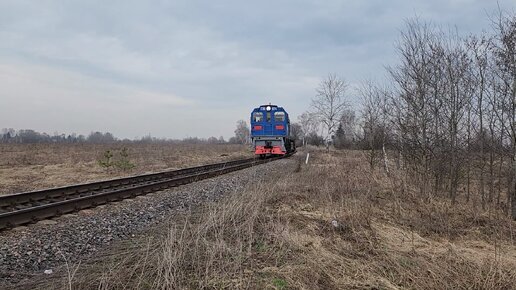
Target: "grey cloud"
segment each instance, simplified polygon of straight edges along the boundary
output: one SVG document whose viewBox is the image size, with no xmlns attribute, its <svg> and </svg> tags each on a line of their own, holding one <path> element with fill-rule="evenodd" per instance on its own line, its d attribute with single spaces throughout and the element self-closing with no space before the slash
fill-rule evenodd
<svg viewBox="0 0 516 290">
<path fill-rule="evenodd" d="M 396 60 L 393 45 L 404 20 L 417 14 L 424 19 L 447 25 L 456 25 L 464 34 L 490 28 L 487 14 L 496 9 L 496 2 L 480 0 L 418 1 L 403 0 L 295 1 L 198 1 L 194 0 L 158 1 L 41 1 L 5 0 L 0 3 L 0 61 L 19 68 L 20 72 L 40 81 L 30 81 L 31 90 L 7 92 L 4 78 L 0 80 L 0 105 L 16 98 L 17 104 L 31 107 L 31 117 L 24 119 L 0 117 L 5 126 L 34 128 L 49 131 L 59 130 L 84 131 L 104 126 L 115 134 L 131 137 L 148 133 L 171 137 L 221 135 L 230 136 L 237 118 L 247 118 L 249 110 L 255 105 L 270 101 L 285 106 L 294 117 L 308 107 L 319 79 L 330 72 L 336 72 L 355 84 L 368 77 L 381 77 L 384 73 L 383 66 Z M 51 100 L 56 96 L 76 95 L 76 101 L 88 107 L 111 108 L 101 113 L 118 116 L 110 119 L 100 116 L 97 122 L 89 121 L 86 113 L 76 112 L 74 120 L 65 127 L 51 117 L 52 106 L 41 100 Z M 191 120 L 185 128 L 168 124 L 182 124 L 196 115 L 207 123 L 219 123 L 216 129 Z M 149 95 L 152 100 L 172 99 L 189 100 L 190 104 L 148 102 Z M 69 86 L 54 80 L 56 76 L 75 81 L 81 85 Z M 118 109 L 108 106 L 112 97 L 125 105 Z M 500 0 L 500 6 L 513 10 L 514 5 L 510 0 Z M 122 107 L 139 116 L 126 121 Z M 53 71 L 52 76 L 42 75 L 41 67 Z M 13 114 L 0 107 L 0 115 L 9 116 Z M 65 102 L 71 111 L 75 106 Z"/>
</svg>

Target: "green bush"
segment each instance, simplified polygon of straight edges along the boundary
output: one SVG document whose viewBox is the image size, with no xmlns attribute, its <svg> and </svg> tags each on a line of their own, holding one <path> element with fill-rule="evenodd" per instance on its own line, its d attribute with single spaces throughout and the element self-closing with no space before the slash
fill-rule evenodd
<svg viewBox="0 0 516 290">
<path fill-rule="evenodd" d="M 101 159 L 97 161 L 99 165 L 104 168 L 108 171 L 112 168 L 115 168 L 122 171 L 126 171 L 134 168 L 136 166 L 131 161 L 129 155 L 128 148 L 124 147 L 117 152 L 115 154 L 113 150 L 106 150 Z"/>
<path fill-rule="evenodd" d="M 112 157 L 113 159 L 113 154 L 111 150 L 106 150 L 100 160 L 98 160 L 98 164 L 102 167 L 109 171 L 110 168 L 114 165 L 113 162 Z"/>
<path fill-rule="evenodd" d="M 281 290 L 286 288 L 287 286 L 287 282 L 283 279 L 275 278 L 273 281 L 273 285 L 277 288 L 275 289 Z"/>
<path fill-rule="evenodd" d="M 135 165 L 134 164 L 130 162 L 128 150 L 126 147 L 123 147 L 120 151 L 118 155 L 118 159 L 115 163 L 115 166 L 119 169 L 125 171 L 129 170 L 135 167 Z"/>
</svg>

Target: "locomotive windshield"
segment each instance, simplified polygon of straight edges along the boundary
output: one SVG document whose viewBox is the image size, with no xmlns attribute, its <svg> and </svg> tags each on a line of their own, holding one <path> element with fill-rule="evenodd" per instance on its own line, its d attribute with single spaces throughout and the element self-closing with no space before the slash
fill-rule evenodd
<svg viewBox="0 0 516 290">
<path fill-rule="evenodd" d="M 263 113 L 261 112 L 255 112 L 253 115 L 254 122 L 262 122 L 263 118 Z"/>
<path fill-rule="evenodd" d="M 269 122 L 271 121 L 271 112 L 267 112 L 266 115 L 266 121 Z"/>
<path fill-rule="evenodd" d="M 285 113 L 283 112 L 276 112 L 274 115 L 276 123 L 277 122 L 284 122 L 285 120 Z"/>
</svg>

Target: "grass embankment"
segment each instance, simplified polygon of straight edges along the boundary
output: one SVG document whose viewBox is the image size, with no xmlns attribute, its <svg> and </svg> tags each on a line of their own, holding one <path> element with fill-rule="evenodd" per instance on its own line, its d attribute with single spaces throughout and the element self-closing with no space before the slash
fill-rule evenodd
<svg viewBox="0 0 516 290">
<path fill-rule="evenodd" d="M 313 152 L 310 164 L 301 166 L 302 156 L 298 156 L 298 166 L 293 166 L 285 176 L 270 177 L 269 182 L 251 186 L 245 192 L 236 192 L 217 204 L 213 204 L 193 213 L 175 218 L 165 232 L 119 248 L 116 254 L 101 259 L 94 265 L 83 265 L 71 280 L 74 288 L 108 289 L 112 288 L 175 289 L 223 288 L 286 289 L 404 289 L 510 289 L 516 285 L 516 251 L 511 230 L 516 224 L 504 217 L 481 212 L 471 206 L 453 206 L 445 199 L 436 198 L 431 201 L 420 200 L 409 187 L 402 192 L 400 184 L 401 174 L 395 172 L 389 177 L 381 171 L 369 171 L 363 152 Z M 66 276 L 63 280 L 65 287 L 69 280 Z"/>
</svg>

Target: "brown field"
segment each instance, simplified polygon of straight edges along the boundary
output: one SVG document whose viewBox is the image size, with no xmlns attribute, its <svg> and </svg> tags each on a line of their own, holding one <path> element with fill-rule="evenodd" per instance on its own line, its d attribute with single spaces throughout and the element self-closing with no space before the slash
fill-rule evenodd
<svg viewBox="0 0 516 290">
<path fill-rule="evenodd" d="M 389 177 L 381 169 L 370 171 L 364 153 L 359 151 L 329 152 L 315 151 L 309 165 L 302 164 L 303 154 L 298 152 L 297 163 L 285 176 L 272 176 L 265 182 L 249 186 L 246 190 L 227 196 L 224 201 L 173 218 L 171 225 L 160 229 L 138 241 L 133 240 L 121 245 L 94 263 L 82 263 L 73 279 L 63 277 L 62 283 L 50 283 L 49 288 L 67 284 L 76 289 L 201 289 L 419 289 L 513 289 L 516 284 L 516 223 L 495 209 L 484 211 L 471 204 L 453 206 L 448 199 L 437 196 L 430 202 L 418 197 L 416 189 L 409 186 L 402 193 L 400 183 L 403 178 L 402 172 L 393 172 Z"/>
<path fill-rule="evenodd" d="M 25 191 L 62 186 L 79 183 L 113 178 L 171 169 L 175 169 L 253 156 L 248 147 L 240 145 L 195 145 L 173 144 L 0 144 L 0 194 L 6 194 Z M 126 170 L 113 169 L 107 170 L 98 164 L 98 160 L 102 158 L 106 150 L 114 150 L 116 155 L 122 147 L 128 147 L 129 161 L 135 165 L 134 169 Z"/>
</svg>

